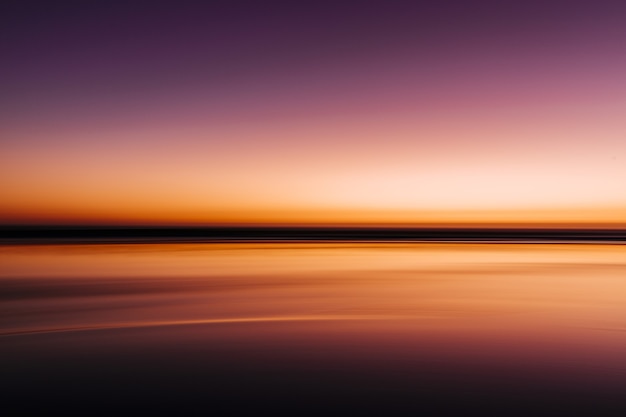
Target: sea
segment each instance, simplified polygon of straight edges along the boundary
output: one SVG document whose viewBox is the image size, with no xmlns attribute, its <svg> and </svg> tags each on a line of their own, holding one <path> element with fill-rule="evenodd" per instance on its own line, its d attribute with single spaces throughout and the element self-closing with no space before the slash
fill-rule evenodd
<svg viewBox="0 0 626 417">
<path fill-rule="evenodd" d="M 344 241 L 256 242 L 171 242 L 155 240 L 146 242 L 20 243 L 0 245 L 0 376 L 3 415 L 261 415 L 345 415 L 626 416 L 626 245 L 618 243 L 544 242 L 432 242 Z"/>
</svg>

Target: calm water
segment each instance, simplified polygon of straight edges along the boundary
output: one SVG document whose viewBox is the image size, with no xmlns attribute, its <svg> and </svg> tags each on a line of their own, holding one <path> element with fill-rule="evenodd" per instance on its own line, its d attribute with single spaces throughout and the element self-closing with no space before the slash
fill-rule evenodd
<svg viewBox="0 0 626 417">
<path fill-rule="evenodd" d="M 3 373 L 2 382 L 11 415 L 60 412 L 90 415 L 136 414 L 141 411 L 233 415 L 266 411 L 291 415 L 316 414 L 427 412 L 431 415 L 460 415 L 471 412 L 496 415 L 626 415 L 626 245 L 357 243 L 155 244 L 0 246 L 0 350 Z"/>
</svg>

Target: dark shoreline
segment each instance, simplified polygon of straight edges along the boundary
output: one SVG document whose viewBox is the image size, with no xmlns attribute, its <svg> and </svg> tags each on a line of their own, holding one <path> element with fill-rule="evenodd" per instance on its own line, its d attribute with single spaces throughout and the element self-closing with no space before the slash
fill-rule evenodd
<svg viewBox="0 0 626 417">
<path fill-rule="evenodd" d="M 626 230 L 616 229 L 559 229 L 537 228 L 522 229 L 518 228 L 404 228 L 324 227 L 147 227 L 93 226 L 0 226 L 0 244 L 75 243 L 123 243 L 176 242 L 296 242 L 348 241 L 419 242 L 488 242 L 539 243 L 626 243 Z"/>
</svg>

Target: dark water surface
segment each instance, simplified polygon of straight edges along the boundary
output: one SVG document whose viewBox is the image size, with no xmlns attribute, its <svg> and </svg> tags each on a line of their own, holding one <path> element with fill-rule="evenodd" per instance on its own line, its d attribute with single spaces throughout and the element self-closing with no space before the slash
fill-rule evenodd
<svg viewBox="0 0 626 417">
<path fill-rule="evenodd" d="M 135 415 L 144 413 L 176 415 L 236 415 L 269 412 L 288 415 L 404 414 L 445 415 L 626 415 L 626 246 L 593 244 L 419 243 L 315 243 L 15 245 L 0 246 L 0 353 L 4 410 L 10 415 Z"/>
</svg>

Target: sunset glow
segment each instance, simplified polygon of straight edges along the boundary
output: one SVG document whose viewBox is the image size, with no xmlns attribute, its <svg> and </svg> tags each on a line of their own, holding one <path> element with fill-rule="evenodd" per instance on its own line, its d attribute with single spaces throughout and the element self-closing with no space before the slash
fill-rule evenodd
<svg viewBox="0 0 626 417">
<path fill-rule="evenodd" d="M 331 1 L 5 0 L 0 3 L 0 312 L 0 387 L 3 416 L 365 416 L 626 416 L 626 0 L 471 0 Z"/>
<path fill-rule="evenodd" d="M 1 223 L 271 224 L 564 224 L 625 226 L 626 222 L 626 59 L 622 49 L 626 33 L 618 5 L 594 4 L 594 9 L 525 3 L 517 6 L 475 8 L 428 5 L 357 9 L 354 13 L 330 8 L 285 8 L 268 14 L 256 6 L 243 11 L 224 7 L 130 10 L 118 15 L 116 7 L 51 12 L 16 9 L 8 48 L 7 71 L 3 78 L 0 172 L 3 192 L 0 210 Z"/>
</svg>

